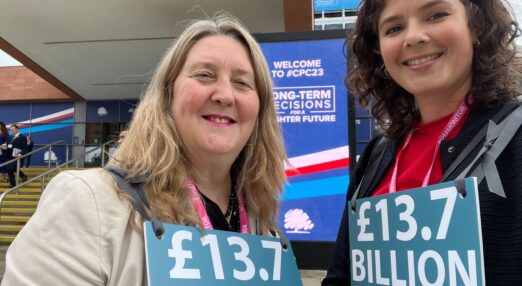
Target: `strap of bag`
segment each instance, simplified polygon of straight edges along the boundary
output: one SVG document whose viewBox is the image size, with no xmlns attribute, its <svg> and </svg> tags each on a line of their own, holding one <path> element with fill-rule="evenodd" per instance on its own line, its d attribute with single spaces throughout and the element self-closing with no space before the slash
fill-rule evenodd
<svg viewBox="0 0 522 286">
<path fill-rule="evenodd" d="M 386 144 L 389 140 L 383 136 L 374 149 L 371 154 L 368 166 L 364 172 L 363 177 L 350 201 L 351 209 L 355 211 L 356 207 L 356 200 L 362 190 L 366 190 L 369 186 L 377 170 L 385 150 Z M 442 181 L 445 181 L 466 158 L 479 144 L 487 134 L 489 125 L 487 125 L 482 128 L 444 173 Z M 513 116 L 518 113 L 522 113 L 522 105 L 519 103 L 512 103 L 504 105 L 496 114 L 494 114 L 490 121 L 498 122 L 507 114 L 514 109 L 517 108 L 516 112 L 512 112 L 508 117 Z M 518 127 L 513 132 L 509 138 L 509 141 L 511 139 L 518 128 Z M 522 95 L 517 98 L 519 102 L 522 101 Z M 476 177 L 481 175 L 479 171 L 477 171 L 479 174 L 475 174 Z M 479 182 L 485 177 L 483 175 Z M 508 118 L 504 119 L 507 123 Z M 515 129 L 512 125 L 511 129 Z M 469 164 L 470 168 L 473 164 Z M 508 135 L 503 137 L 508 138 Z M 512 121 L 518 119 L 511 119 Z M 469 171 L 468 167 L 466 173 Z"/>
<path fill-rule="evenodd" d="M 272 236 L 280 238 L 280 242 L 283 249 L 285 250 L 288 248 L 289 242 L 283 232 L 279 227 L 277 223 L 273 225 L 272 230 L 269 231 Z M 259 219 L 255 219 L 255 223 L 256 235 L 262 235 Z"/>
<path fill-rule="evenodd" d="M 477 184 L 480 184 L 485 177 L 486 179 L 489 191 L 505 198 L 506 197 L 495 162 L 498 157 L 506 147 L 522 124 L 522 104 L 518 103 L 512 103 L 506 105 L 494 115 L 491 119 L 472 140 L 469 144 L 451 165 L 443 176 L 443 180 L 446 180 L 463 161 L 468 157 L 469 153 L 477 147 L 482 140 L 484 140 L 480 150 L 472 161 L 456 178 L 459 179 L 463 178 L 469 174 L 472 167 L 475 166 L 474 170 L 471 172 L 471 176 L 477 177 Z M 513 111 L 499 123 L 498 123 L 509 111 Z"/>
<path fill-rule="evenodd" d="M 511 113 L 498 125 L 492 121 L 489 122 L 485 141 L 483 146 L 473 161 L 457 178 L 464 178 L 468 173 L 471 167 L 475 165 L 475 161 L 480 160 L 471 175 L 472 176 L 477 177 L 477 183 L 480 184 L 483 179 L 486 178 L 487 185 L 490 192 L 494 193 L 506 199 L 506 196 L 495 161 L 510 142 L 522 124 L 522 104 Z"/>
<path fill-rule="evenodd" d="M 468 156 L 474 149 L 478 147 L 480 143 L 485 137 L 488 129 L 488 125 L 485 125 L 476 135 L 463 150 L 459 155 L 446 170 L 442 177 L 441 182 L 446 181 L 449 177 L 457 168 Z M 495 122 L 499 122 L 504 116 L 514 109 L 518 105 L 515 103 L 511 103 L 505 105 L 496 113 L 492 116 L 491 120 Z"/>
<path fill-rule="evenodd" d="M 104 168 L 114 179 L 117 185 L 120 189 L 128 194 L 131 199 L 131 202 L 135 210 L 139 212 L 142 217 L 152 222 L 154 232 L 157 238 L 161 239 L 165 231 L 163 224 L 151 209 L 150 204 L 142 189 L 142 185 L 145 181 L 147 176 L 139 176 L 131 178 L 127 178 L 125 171 L 118 166 L 108 166 Z M 280 238 L 283 249 L 287 249 L 289 244 L 288 240 L 278 226 L 279 225 L 274 225 L 274 230 L 278 237 Z M 255 229 L 260 230 L 259 225 Z M 258 224 L 257 219 L 255 224 Z"/>
<path fill-rule="evenodd" d="M 384 154 L 386 145 L 389 141 L 384 135 L 379 141 L 376 146 L 372 151 L 370 156 L 369 163 L 357 188 L 355 192 L 350 201 L 352 211 L 355 211 L 356 207 L 356 200 L 360 194 L 361 190 L 366 190 L 368 189 L 373 178 L 376 173 L 381 161 Z"/>
<path fill-rule="evenodd" d="M 281 242 L 282 247 L 284 250 L 288 249 L 289 242 L 288 240 L 282 231 L 276 223 L 273 227 L 273 231 L 274 230 L 276 234 L 275 236 L 279 238 Z"/>
<path fill-rule="evenodd" d="M 150 204 L 143 190 L 142 185 L 146 178 L 146 176 L 139 176 L 132 178 L 127 178 L 125 171 L 118 166 L 109 166 L 104 168 L 114 179 L 119 189 L 127 193 L 134 208 L 143 218 L 152 222 L 154 232 L 157 238 L 161 239 L 165 231 L 164 227 L 162 223 L 151 208 Z"/>
</svg>

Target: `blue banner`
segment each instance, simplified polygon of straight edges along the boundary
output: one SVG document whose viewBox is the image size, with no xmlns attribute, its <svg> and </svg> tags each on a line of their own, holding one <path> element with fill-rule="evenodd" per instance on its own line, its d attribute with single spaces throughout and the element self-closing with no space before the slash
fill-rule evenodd
<svg viewBox="0 0 522 286">
<path fill-rule="evenodd" d="M 30 118 L 30 104 L 26 103 L 17 103 L 7 104 L 3 103 L 5 104 L 0 104 L 0 121 L 2 121 L 6 124 L 12 124 L 21 122 Z"/>
<path fill-rule="evenodd" d="M 120 101 L 120 112 L 119 121 L 122 122 L 130 122 L 131 120 L 137 105 L 137 101 L 135 100 L 124 100 Z"/>
<path fill-rule="evenodd" d="M 86 122 L 92 123 L 93 122 L 119 122 L 119 101 L 88 101 L 86 108 Z"/>
<path fill-rule="evenodd" d="M 348 211 L 351 278 L 351 285 L 367 285 L 371 284 L 390 285 L 485 285 L 481 223 L 476 178 L 468 178 L 457 182 L 449 182 L 417 189 L 357 200 L 355 209 Z"/>
<path fill-rule="evenodd" d="M 335 240 L 344 204 L 344 199 L 349 180 L 348 173 L 348 117 L 347 90 L 344 84 L 347 66 L 343 51 L 345 39 L 330 39 L 287 42 L 262 43 L 261 46 L 266 58 L 275 86 L 273 95 L 279 123 L 282 127 L 290 163 L 286 171 L 290 181 L 285 187 L 284 199 L 280 210 L 279 223 L 281 228 L 291 240 L 321 240 L 331 241 Z"/>
<path fill-rule="evenodd" d="M 130 122 L 133 114 L 136 108 L 137 100 L 108 100 L 104 101 L 88 101 L 86 110 L 86 122 L 92 123 L 99 122 Z"/>
<path fill-rule="evenodd" d="M 25 103 L 0 105 L 0 113 L 8 124 L 17 124 L 20 128 L 20 133 L 26 136 L 30 136 L 31 140 L 35 144 L 34 149 L 36 149 L 40 146 L 60 140 L 64 140 L 66 144 L 72 144 L 72 138 L 74 119 L 74 104 L 71 102 L 53 102 L 51 103 Z M 51 152 L 44 150 L 32 155 L 30 161 L 32 166 L 39 166 L 48 165 L 49 161 L 54 164 L 56 162 L 65 162 L 66 158 L 66 148 L 63 144 L 62 146 L 55 146 Z"/>
</svg>

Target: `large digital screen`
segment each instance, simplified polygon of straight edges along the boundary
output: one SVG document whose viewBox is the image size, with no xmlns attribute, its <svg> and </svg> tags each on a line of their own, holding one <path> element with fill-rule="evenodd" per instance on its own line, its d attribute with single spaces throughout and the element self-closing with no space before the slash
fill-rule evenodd
<svg viewBox="0 0 522 286">
<path fill-rule="evenodd" d="M 286 171 L 289 180 L 284 189 L 284 194 L 278 220 L 280 227 L 290 240 L 321 241 L 335 241 L 344 206 L 349 177 L 348 120 L 348 93 L 344 84 L 347 68 L 345 53 L 345 38 L 332 39 L 268 42 L 261 42 L 261 47 L 265 55 L 275 85 L 273 93 L 278 120 L 281 125 L 289 159 Z"/>
</svg>

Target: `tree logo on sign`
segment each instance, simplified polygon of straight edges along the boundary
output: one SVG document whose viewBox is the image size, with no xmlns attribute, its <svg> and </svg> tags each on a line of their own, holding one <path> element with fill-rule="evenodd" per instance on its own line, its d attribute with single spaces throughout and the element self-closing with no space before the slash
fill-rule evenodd
<svg viewBox="0 0 522 286">
<path fill-rule="evenodd" d="M 314 225 L 310 218 L 308 214 L 301 209 L 291 209 L 286 212 L 284 218 L 284 226 L 286 230 L 286 233 L 294 233 L 309 234 L 314 227 Z"/>
</svg>

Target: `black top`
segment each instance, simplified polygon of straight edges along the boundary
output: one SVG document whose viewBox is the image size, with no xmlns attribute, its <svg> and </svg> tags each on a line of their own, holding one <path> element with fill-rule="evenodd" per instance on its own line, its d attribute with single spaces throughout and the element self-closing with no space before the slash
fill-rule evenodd
<svg viewBox="0 0 522 286">
<path fill-rule="evenodd" d="M 501 197 L 488 190 L 486 179 L 482 181 L 478 188 L 481 218 L 486 284 L 498 286 L 511 285 L 522 286 L 522 129 L 521 127 L 495 162 L 506 194 L 506 198 Z M 355 166 L 348 190 L 347 201 L 340 226 L 334 253 L 329 266 L 327 276 L 322 282 L 323 286 L 342 286 L 350 285 L 350 271 L 347 209 L 350 208 L 350 200 L 363 175 L 372 152 L 380 138 L 375 138 L 368 145 Z M 460 132 L 454 139 L 441 142 L 440 151 L 443 173 L 447 169 L 465 147 L 497 110 L 473 109 Z M 363 197 L 370 196 L 371 190 L 377 185 L 393 162 L 398 142 L 390 141 L 387 146 L 368 192 L 359 195 Z M 478 152 L 480 148 L 476 148 L 447 181 L 453 180 L 470 162 Z"/>
<path fill-rule="evenodd" d="M 223 214 L 219 206 L 199 191 L 205 205 L 205 208 L 210 219 L 212 225 L 215 230 L 231 231 L 238 232 L 240 229 L 238 205 L 237 199 L 235 199 L 235 193 L 233 193 L 232 198 L 229 203 L 232 206 L 229 206 L 230 216 L 230 226 L 227 220 L 225 214 Z"/>
</svg>

